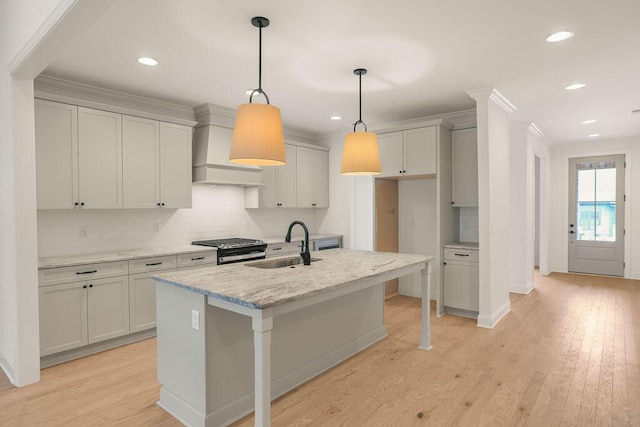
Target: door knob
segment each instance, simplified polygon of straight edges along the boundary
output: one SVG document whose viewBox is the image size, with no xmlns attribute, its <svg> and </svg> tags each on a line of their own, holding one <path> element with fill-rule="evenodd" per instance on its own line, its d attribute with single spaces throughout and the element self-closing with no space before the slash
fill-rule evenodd
<svg viewBox="0 0 640 427">
<path fill-rule="evenodd" d="M 574 230 L 570 230 L 569 233 L 570 234 L 575 234 L 575 231 Z"/>
</svg>

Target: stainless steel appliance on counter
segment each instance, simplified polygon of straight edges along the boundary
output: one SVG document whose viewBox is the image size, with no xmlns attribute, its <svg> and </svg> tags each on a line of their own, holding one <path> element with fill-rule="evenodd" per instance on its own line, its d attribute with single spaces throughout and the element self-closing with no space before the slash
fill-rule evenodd
<svg viewBox="0 0 640 427">
<path fill-rule="evenodd" d="M 191 242 L 195 245 L 217 248 L 217 265 L 260 259 L 265 259 L 267 244 L 260 240 L 239 238 L 228 238 L 226 239 L 219 239 L 196 241 Z"/>
</svg>

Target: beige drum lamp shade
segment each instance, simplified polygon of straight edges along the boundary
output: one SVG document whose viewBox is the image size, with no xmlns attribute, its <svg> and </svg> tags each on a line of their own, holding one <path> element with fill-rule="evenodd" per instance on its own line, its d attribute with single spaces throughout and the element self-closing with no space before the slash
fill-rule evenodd
<svg viewBox="0 0 640 427">
<path fill-rule="evenodd" d="M 341 173 L 344 175 L 372 175 L 381 173 L 381 169 L 379 153 L 376 134 L 371 132 L 353 132 L 346 135 L 344 144 Z"/>
<path fill-rule="evenodd" d="M 230 154 L 230 161 L 234 163 L 252 165 L 278 166 L 286 164 L 286 160 L 283 131 L 280 108 L 269 104 L 260 104 L 248 103 L 240 106 L 237 113 Z"/>
</svg>

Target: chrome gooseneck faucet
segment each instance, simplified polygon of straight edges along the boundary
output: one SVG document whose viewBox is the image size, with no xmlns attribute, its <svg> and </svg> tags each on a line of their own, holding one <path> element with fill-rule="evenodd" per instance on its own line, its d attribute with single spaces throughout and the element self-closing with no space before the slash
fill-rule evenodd
<svg viewBox="0 0 640 427">
<path fill-rule="evenodd" d="M 303 222 L 299 221 L 295 221 L 290 224 L 285 239 L 286 243 L 291 241 L 291 232 L 293 227 L 298 223 L 304 229 L 305 235 L 305 239 L 302 243 L 302 251 L 300 254 L 303 260 L 304 265 L 311 265 L 311 257 L 309 249 L 309 234 L 307 226 Z"/>
</svg>

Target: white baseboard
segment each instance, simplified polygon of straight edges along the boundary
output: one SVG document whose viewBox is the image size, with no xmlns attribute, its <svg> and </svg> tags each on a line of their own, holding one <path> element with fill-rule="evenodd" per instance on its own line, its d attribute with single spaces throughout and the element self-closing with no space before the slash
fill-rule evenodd
<svg viewBox="0 0 640 427">
<path fill-rule="evenodd" d="M 273 400 L 323 372 L 342 362 L 357 353 L 383 339 L 387 336 L 387 328 L 383 325 L 353 342 L 338 348 L 283 376 L 272 381 L 271 386 L 271 399 Z M 160 399 L 157 404 L 176 418 L 185 425 L 207 427 L 211 426 L 228 425 L 254 411 L 254 392 L 247 394 L 224 406 L 206 414 L 203 414 L 167 389 L 163 387 L 160 393 Z"/>
<path fill-rule="evenodd" d="M 7 358 L 4 354 L 0 353 L 0 369 L 2 369 L 7 377 L 11 383 L 15 385 L 15 374 L 13 370 L 13 367 L 9 362 Z"/>
<path fill-rule="evenodd" d="M 533 280 L 532 280 L 525 284 L 510 284 L 509 287 L 509 292 L 513 293 L 524 294 L 524 295 L 528 294 L 532 291 L 534 287 L 534 283 Z"/>
<path fill-rule="evenodd" d="M 156 336 L 156 328 L 152 328 L 144 331 L 139 332 L 84 346 L 69 350 L 63 352 L 41 357 L 40 362 L 41 369 L 80 358 L 132 343 L 154 337 Z"/>
<path fill-rule="evenodd" d="M 478 319 L 477 326 L 480 327 L 491 329 L 510 311 L 510 302 L 508 299 L 503 305 L 496 310 L 489 316 L 481 314 L 478 315 Z"/>
</svg>

